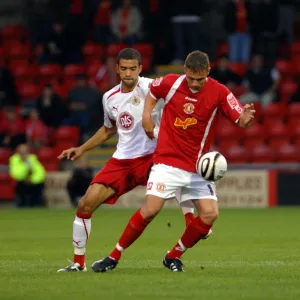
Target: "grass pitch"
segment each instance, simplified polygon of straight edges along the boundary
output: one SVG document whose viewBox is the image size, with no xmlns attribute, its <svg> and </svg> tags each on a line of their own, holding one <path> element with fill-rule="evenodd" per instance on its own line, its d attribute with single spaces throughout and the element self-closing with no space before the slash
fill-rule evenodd
<svg viewBox="0 0 300 300">
<path fill-rule="evenodd" d="M 115 270 L 107 273 L 94 273 L 90 268 L 92 262 L 109 254 L 134 210 L 125 210 L 100 208 L 94 215 L 92 223 L 92 233 L 88 244 L 87 261 L 88 273 L 56 273 L 57 269 L 68 265 L 67 258 L 72 260 L 72 225 L 75 210 L 0 210 L 0 299 L 86 299 L 136 299 L 140 300 L 155 299 L 199 299 L 220 300 L 261 299 L 266 300 L 280 299 L 285 300 L 300 299 L 300 208 L 281 208 L 257 210 L 223 209 L 214 228 L 214 233 L 207 241 L 202 241 L 192 249 L 188 250 L 183 257 L 185 273 L 173 273 L 162 266 L 162 259 L 168 249 L 172 247 L 184 231 L 184 221 L 179 209 L 165 209 L 149 227 L 140 239 L 125 252 L 123 259 Z M 172 227 L 166 226 L 169 221 Z"/>
</svg>

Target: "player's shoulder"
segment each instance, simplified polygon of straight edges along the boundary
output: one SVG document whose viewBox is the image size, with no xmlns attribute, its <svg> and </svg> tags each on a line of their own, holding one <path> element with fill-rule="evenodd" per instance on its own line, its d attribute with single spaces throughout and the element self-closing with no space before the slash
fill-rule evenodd
<svg viewBox="0 0 300 300">
<path fill-rule="evenodd" d="M 105 92 L 103 96 L 103 100 L 108 100 L 116 94 L 120 92 L 121 88 L 121 85 L 119 84 L 117 85 L 106 92 Z"/>
<path fill-rule="evenodd" d="M 210 77 L 208 77 L 208 80 L 209 88 L 217 93 L 223 92 L 227 92 L 228 90 L 228 89 L 225 85 L 214 79 Z"/>
<path fill-rule="evenodd" d="M 153 81 L 155 79 L 144 77 L 139 77 L 138 87 L 139 85 L 142 88 L 149 88 L 149 86 Z"/>
<path fill-rule="evenodd" d="M 183 75 L 177 74 L 169 73 L 171 74 L 168 74 L 163 77 L 158 78 L 153 81 L 152 86 L 158 86 L 162 84 L 165 86 L 172 86 L 177 79 Z"/>
</svg>

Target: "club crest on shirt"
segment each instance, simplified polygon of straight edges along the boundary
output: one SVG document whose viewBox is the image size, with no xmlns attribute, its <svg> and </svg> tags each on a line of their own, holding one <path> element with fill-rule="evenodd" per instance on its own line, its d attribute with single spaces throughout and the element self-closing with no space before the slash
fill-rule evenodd
<svg viewBox="0 0 300 300">
<path fill-rule="evenodd" d="M 138 106 L 139 105 L 141 101 L 139 97 L 137 96 L 135 96 L 131 98 L 131 103 L 136 106 Z"/>
<path fill-rule="evenodd" d="M 121 127 L 127 130 L 128 130 L 132 127 L 134 123 L 134 119 L 132 115 L 128 112 L 122 112 L 124 113 L 120 114 L 119 119 L 119 123 Z"/>
<path fill-rule="evenodd" d="M 186 130 L 189 126 L 197 124 L 197 119 L 193 117 L 191 118 L 187 118 L 184 120 L 182 120 L 178 117 L 176 117 L 174 124 L 174 126 L 178 127 L 182 127 L 182 129 Z"/>
<path fill-rule="evenodd" d="M 157 183 L 156 186 L 156 190 L 159 191 L 163 191 L 167 188 L 166 187 L 164 183 Z"/>
<path fill-rule="evenodd" d="M 184 107 L 184 112 L 187 114 L 191 114 L 193 113 L 195 108 L 193 104 L 191 103 L 185 103 L 183 107 Z"/>
</svg>

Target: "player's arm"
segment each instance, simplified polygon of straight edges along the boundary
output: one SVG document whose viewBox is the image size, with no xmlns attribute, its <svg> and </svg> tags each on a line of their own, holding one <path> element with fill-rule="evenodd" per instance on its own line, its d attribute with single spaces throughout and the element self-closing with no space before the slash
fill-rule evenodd
<svg viewBox="0 0 300 300">
<path fill-rule="evenodd" d="M 253 120 L 254 118 L 255 113 L 254 106 L 253 104 L 247 104 L 243 107 L 242 105 L 230 91 L 228 88 L 223 85 L 221 85 L 220 89 L 221 105 L 221 109 L 224 114 L 235 123 L 239 125 L 240 127 L 245 128 L 249 126 Z"/>
<path fill-rule="evenodd" d="M 102 144 L 113 136 L 117 131 L 117 127 L 115 126 L 108 128 L 107 127 L 103 125 L 91 138 L 82 145 L 80 147 L 82 150 L 84 152 Z"/>
<path fill-rule="evenodd" d="M 152 115 L 153 110 L 157 103 L 157 100 L 161 98 L 165 98 L 166 94 L 166 84 L 164 78 L 161 77 L 153 81 L 150 87 L 150 90 L 146 96 L 142 118 L 142 125 L 147 135 L 150 139 L 154 139 L 155 137 L 154 133 L 155 123 L 153 120 Z"/>
</svg>

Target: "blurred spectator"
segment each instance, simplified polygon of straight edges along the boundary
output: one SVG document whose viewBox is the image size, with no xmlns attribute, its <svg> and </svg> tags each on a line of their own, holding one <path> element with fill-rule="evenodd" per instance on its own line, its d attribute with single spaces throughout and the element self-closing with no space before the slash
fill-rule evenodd
<svg viewBox="0 0 300 300">
<path fill-rule="evenodd" d="M 16 153 L 11 156 L 9 160 L 9 173 L 12 178 L 17 181 L 16 188 L 15 192 L 16 198 L 15 202 L 17 207 L 25 207 L 44 206 L 44 199 L 43 195 L 45 176 L 45 170 L 43 166 L 39 161 L 36 155 L 30 154 L 28 144 L 22 144 L 17 147 Z"/>
<path fill-rule="evenodd" d="M 130 45 L 134 44 L 141 39 L 142 23 L 142 16 L 140 11 L 138 7 L 132 5 L 131 0 L 123 0 L 123 5 L 116 10 L 116 11 L 112 13 L 111 20 L 111 25 L 112 31 L 115 36 L 116 42 L 124 43 Z"/>
<path fill-rule="evenodd" d="M 289 100 L 289 103 L 298 102 L 300 102 L 300 86 L 298 86 L 298 88 L 296 90 L 291 96 Z"/>
<path fill-rule="evenodd" d="M 100 2 L 97 8 L 97 11 L 94 17 L 94 27 L 93 38 L 96 43 L 107 45 L 111 42 L 112 42 L 111 19 L 111 1 L 109 0 L 100 0 Z"/>
<path fill-rule="evenodd" d="M 294 41 L 294 29 L 295 15 L 295 5 L 294 0 L 279 0 L 280 3 L 279 8 L 279 25 L 278 32 L 279 36 L 285 35 L 285 40 L 291 45 Z"/>
<path fill-rule="evenodd" d="M 185 1 L 187 2 L 181 0 L 177 1 L 173 0 L 170 8 L 172 17 L 171 18 L 172 25 L 173 31 L 174 47 L 175 51 L 173 60 L 171 64 L 182 64 L 187 54 L 192 51 L 199 49 L 200 43 L 200 24 L 201 20 L 200 16 L 201 10 L 201 1 Z"/>
<path fill-rule="evenodd" d="M 228 56 L 226 55 L 222 55 L 219 59 L 217 65 L 217 67 L 212 69 L 209 76 L 217 80 L 221 83 L 225 85 L 230 89 L 233 89 L 242 82 L 242 78 L 237 74 L 229 69 L 229 63 Z"/>
<path fill-rule="evenodd" d="M 77 207 L 78 202 L 80 199 L 85 193 L 93 177 L 93 172 L 92 168 L 89 167 L 87 157 L 83 154 L 76 162 L 76 167 L 67 185 L 67 189 L 72 203 L 74 207 Z"/>
<path fill-rule="evenodd" d="M 251 66 L 246 75 L 245 78 L 244 84 L 249 91 L 241 96 L 240 96 L 239 100 L 244 104 L 252 102 L 260 102 L 263 108 L 272 102 L 275 101 L 278 96 L 278 86 L 280 78 L 280 74 L 276 68 L 271 68 L 264 65 L 264 60 L 262 55 L 255 55 L 252 59 Z"/>
<path fill-rule="evenodd" d="M 0 126 L 0 142 L 1 146 L 10 147 L 11 149 L 15 149 L 18 145 L 25 142 L 26 141 L 25 130 L 25 126 L 24 122 L 21 117 L 17 114 L 16 109 L 13 107 L 7 107 L 3 112 L 1 117 Z"/>
<path fill-rule="evenodd" d="M 69 111 L 69 115 L 67 119 L 62 123 L 65 125 L 70 125 L 79 126 L 82 130 L 82 132 L 86 132 L 88 129 L 88 123 L 89 119 L 94 112 L 95 108 L 101 100 L 100 99 L 100 95 L 96 89 L 88 85 L 88 81 L 86 75 L 78 75 L 77 82 L 76 86 L 71 89 L 68 96 L 67 103 Z"/>
<path fill-rule="evenodd" d="M 225 18 L 224 16 L 225 27 L 228 34 L 229 56 L 230 61 L 235 62 L 239 62 L 248 63 L 250 58 L 251 50 L 251 37 L 248 33 L 249 27 L 248 21 L 249 19 L 249 15 L 248 13 L 250 8 L 248 2 L 241 0 L 230 0 L 227 4 L 225 8 Z"/>
<path fill-rule="evenodd" d="M 256 26 L 258 26 L 257 32 L 259 32 L 257 42 L 257 46 L 255 50 L 263 55 L 266 63 L 270 65 L 274 64 L 276 60 L 277 55 L 278 43 L 278 35 L 279 13 L 279 0 L 261 0 L 258 5 L 256 13 L 257 15 L 257 22 Z"/>
<path fill-rule="evenodd" d="M 14 78 L 9 70 L 9 69 L 0 66 L 0 107 L 7 106 L 14 106 L 19 104 L 19 99 L 15 84 Z"/>
<path fill-rule="evenodd" d="M 47 128 L 44 124 L 40 119 L 37 110 L 33 109 L 29 114 L 29 118 L 27 122 L 26 123 L 26 131 L 27 141 L 30 148 L 36 151 L 42 146 L 46 144 L 47 144 Z"/>
<path fill-rule="evenodd" d="M 39 98 L 37 98 L 36 104 L 36 108 L 38 112 L 43 123 L 49 127 L 51 127 L 55 128 L 61 125 L 63 119 L 65 118 L 66 114 L 66 107 L 63 101 L 60 97 L 60 96 L 55 93 L 51 85 L 46 85 L 43 90 L 42 93 Z"/>
<path fill-rule="evenodd" d="M 64 25 L 60 23 L 54 23 L 51 29 L 49 34 L 45 39 L 45 41 L 43 51 L 40 59 L 40 63 L 43 64 L 50 64 L 52 63 L 64 65 L 67 63 L 67 53 L 68 41 Z"/>
</svg>

